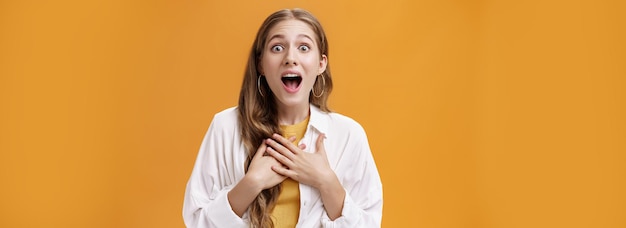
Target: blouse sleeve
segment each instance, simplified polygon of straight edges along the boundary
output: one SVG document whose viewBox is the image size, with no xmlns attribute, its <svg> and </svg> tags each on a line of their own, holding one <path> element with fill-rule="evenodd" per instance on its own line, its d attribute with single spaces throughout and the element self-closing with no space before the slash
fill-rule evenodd
<svg viewBox="0 0 626 228">
<path fill-rule="evenodd" d="M 238 181 L 235 176 L 234 167 L 233 154 L 232 142 L 235 132 L 224 127 L 216 115 L 204 138 L 200 149 L 190 178 L 187 184 L 184 200 L 183 213 L 184 222 L 187 227 L 203 228 L 224 227 L 248 227 L 247 213 L 241 218 L 233 212 L 228 199 L 227 194 L 234 186 Z"/>
<path fill-rule="evenodd" d="M 342 183 L 346 192 L 343 208 L 341 216 L 332 222 L 324 210 L 322 218 L 322 226 L 326 228 L 338 228 L 361 227 L 367 228 L 372 227 L 380 227 L 382 218 L 382 207 L 383 203 L 382 194 L 382 185 L 378 171 L 373 158 L 365 132 L 358 124 L 355 139 L 347 148 L 352 150 L 350 158 L 342 161 L 343 165 L 339 165 L 336 171 L 337 174 L 341 174 Z"/>
</svg>

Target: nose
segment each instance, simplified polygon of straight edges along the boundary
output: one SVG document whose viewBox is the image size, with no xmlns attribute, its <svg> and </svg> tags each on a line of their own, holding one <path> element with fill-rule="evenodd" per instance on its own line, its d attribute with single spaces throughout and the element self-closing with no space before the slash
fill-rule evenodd
<svg viewBox="0 0 626 228">
<path fill-rule="evenodd" d="M 297 66 L 298 64 L 296 60 L 297 59 L 296 57 L 297 53 L 297 49 L 291 48 L 289 48 L 285 56 L 284 63 L 286 65 L 292 65 Z"/>
</svg>

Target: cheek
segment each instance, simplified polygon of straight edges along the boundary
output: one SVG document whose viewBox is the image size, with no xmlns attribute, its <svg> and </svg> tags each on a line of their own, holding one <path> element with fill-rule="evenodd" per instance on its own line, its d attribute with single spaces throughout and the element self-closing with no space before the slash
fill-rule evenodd
<svg viewBox="0 0 626 228">
<path fill-rule="evenodd" d="M 315 83 L 317 78 L 318 78 L 317 75 L 311 75 L 311 77 L 306 78 L 304 83 L 307 87 L 311 87 L 312 88 Z"/>
<path fill-rule="evenodd" d="M 307 58 L 302 60 L 303 65 L 307 67 L 308 69 L 306 70 L 310 70 L 317 71 L 320 65 L 320 59 L 316 56 L 310 56 L 312 57 L 307 57 Z"/>
<path fill-rule="evenodd" d="M 280 67 L 280 66 L 282 62 L 282 57 L 278 55 L 275 55 L 267 54 L 261 59 L 261 63 L 260 63 L 264 70 L 274 69 Z"/>
</svg>

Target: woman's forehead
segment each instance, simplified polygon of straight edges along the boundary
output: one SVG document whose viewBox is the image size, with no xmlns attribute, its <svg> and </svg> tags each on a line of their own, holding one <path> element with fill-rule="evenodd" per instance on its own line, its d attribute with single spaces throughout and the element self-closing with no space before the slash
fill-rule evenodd
<svg viewBox="0 0 626 228">
<path fill-rule="evenodd" d="M 290 19 L 279 22 L 269 30 L 268 35 L 268 40 L 276 38 L 281 38 L 285 39 L 290 38 L 307 38 L 313 40 L 316 35 L 310 25 L 302 21 L 294 19 Z"/>
</svg>

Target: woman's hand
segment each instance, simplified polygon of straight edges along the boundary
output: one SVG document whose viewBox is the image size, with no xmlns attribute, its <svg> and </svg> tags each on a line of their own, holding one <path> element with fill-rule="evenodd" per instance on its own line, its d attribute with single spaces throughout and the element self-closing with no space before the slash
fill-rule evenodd
<svg viewBox="0 0 626 228">
<path fill-rule="evenodd" d="M 276 172 L 271 167 L 277 166 L 282 167 L 282 164 L 276 160 L 273 156 L 265 156 L 266 151 L 268 147 L 266 143 L 267 142 L 263 142 L 256 151 L 246 174 L 247 177 L 252 180 L 260 186 L 262 190 L 270 188 L 284 181 L 287 177 Z"/>
<path fill-rule="evenodd" d="M 317 150 L 313 153 L 307 153 L 302 150 L 307 146 L 303 144 L 299 146 L 293 145 L 291 141 L 275 133 L 272 138 L 265 141 L 268 146 L 266 150 L 268 154 L 283 164 L 272 166 L 272 169 L 277 173 L 293 179 L 303 184 L 309 185 L 319 189 L 322 186 L 337 178 L 334 172 L 330 167 L 323 142 L 325 135 L 321 134 L 317 140 Z"/>
<path fill-rule="evenodd" d="M 317 150 L 313 153 L 304 152 L 306 145 L 295 146 L 288 140 L 278 134 L 274 134 L 271 139 L 267 139 L 266 142 L 269 147 L 266 148 L 267 153 L 278 160 L 283 165 L 272 166 L 272 169 L 277 173 L 295 180 L 303 184 L 309 185 L 319 190 L 324 207 L 330 219 L 334 220 L 342 215 L 343 205 L 345 198 L 345 191 L 333 170 L 330 167 L 327 157 L 323 141 L 326 135 L 322 134 L 318 137 L 316 144 Z"/>
<path fill-rule="evenodd" d="M 270 188 L 284 181 L 287 177 L 272 170 L 272 167 L 277 166 L 283 166 L 273 157 L 265 154 L 267 149 L 267 145 L 264 141 L 256 151 L 246 174 L 242 180 L 228 193 L 228 199 L 232 209 L 241 218 L 245 212 L 253 201 L 262 190 Z M 295 141 L 295 136 L 289 140 L 291 141 Z"/>
</svg>

